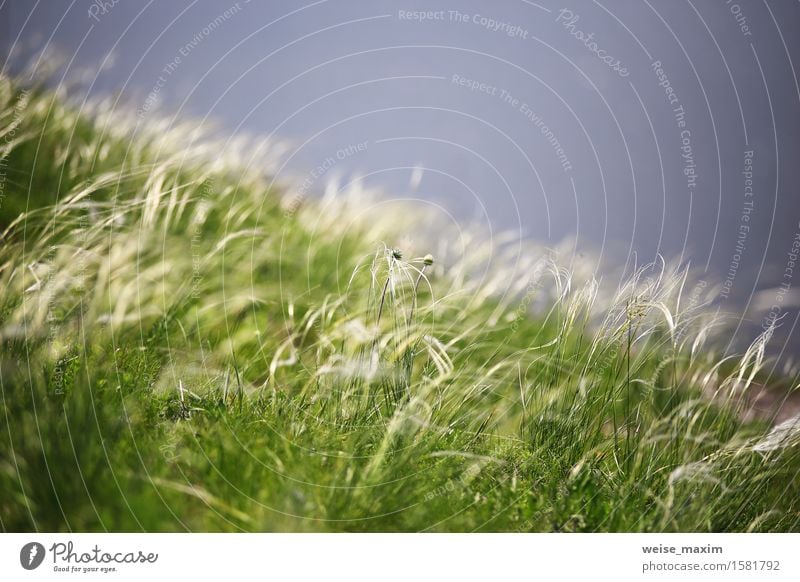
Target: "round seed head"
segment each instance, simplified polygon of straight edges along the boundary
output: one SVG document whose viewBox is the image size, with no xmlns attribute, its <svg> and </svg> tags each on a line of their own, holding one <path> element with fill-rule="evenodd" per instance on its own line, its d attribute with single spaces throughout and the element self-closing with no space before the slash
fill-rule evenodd
<svg viewBox="0 0 800 582">
<path fill-rule="evenodd" d="M 434 260 L 433 256 L 431 254 L 427 254 L 423 259 L 423 263 L 425 266 L 429 266 L 433 264 Z"/>
</svg>

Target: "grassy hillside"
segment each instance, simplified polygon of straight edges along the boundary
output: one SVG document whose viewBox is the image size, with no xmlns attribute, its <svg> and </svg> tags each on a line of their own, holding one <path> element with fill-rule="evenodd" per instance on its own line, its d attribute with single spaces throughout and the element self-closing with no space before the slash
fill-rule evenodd
<svg viewBox="0 0 800 582">
<path fill-rule="evenodd" d="M 83 114 L 46 90 L 26 90 L 5 77 L 0 79 L 2 176 L 0 272 L 0 525 L 3 530 L 140 531 L 797 531 L 800 527 L 800 424 L 742 420 L 743 395 L 763 376 L 763 339 L 742 357 L 723 360 L 714 352 L 715 332 L 725 329 L 707 312 L 686 273 L 652 265 L 610 293 L 587 276 L 562 268 L 550 252 L 490 245 L 468 232 L 435 238 L 418 212 L 343 193 L 312 202 L 270 183 L 263 171 L 271 156 L 202 138 L 192 127 L 122 117 L 99 106 Z M 795 387 L 798 378 L 770 379 L 776 386 Z"/>
</svg>

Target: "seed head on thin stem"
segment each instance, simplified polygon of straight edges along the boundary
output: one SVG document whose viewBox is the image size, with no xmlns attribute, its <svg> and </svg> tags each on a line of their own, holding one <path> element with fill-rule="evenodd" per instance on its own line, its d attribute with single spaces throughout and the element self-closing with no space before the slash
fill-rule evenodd
<svg viewBox="0 0 800 582">
<path fill-rule="evenodd" d="M 383 310 L 386 296 L 393 272 L 394 262 L 402 259 L 402 251 L 394 247 L 391 251 L 391 257 L 389 261 L 389 268 L 386 280 L 382 290 L 380 303 L 377 316 L 377 324 L 379 324 Z"/>
<path fill-rule="evenodd" d="M 413 317 L 414 309 L 416 305 L 418 289 L 420 282 L 424 275 L 426 268 L 432 265 L 434 261 L 432 254 L 428 254 L 422 259 L 423 265 L 419 272 L 414 288 L 413 298 L 412 305 L 408 320 L 408 324 L 410 325 L 412 321 Z"/>
</svg>

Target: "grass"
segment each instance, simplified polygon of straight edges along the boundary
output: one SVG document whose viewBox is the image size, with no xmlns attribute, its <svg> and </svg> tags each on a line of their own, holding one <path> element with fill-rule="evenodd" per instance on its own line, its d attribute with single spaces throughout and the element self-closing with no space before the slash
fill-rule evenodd
<svg viewBox="0 0 800 582">
<path fill-rule="evenodd" d="M 0 273 L 0 525 L 4 531 L 792 531 L 800 530 L 800 425 L 794 420 L 772 428 L 768 419 L 743 421 L 747 392 L 764 381 L 787 393 L 799 383 L 795 372 L 772 377 L 764 350 L 769 332 L 740 357 L 722 357 L 716 348 L 726 327 L 701 301 L 688 301 L 689 271 L 657 264 L 641 268 L 612 290 L 581 273 L 580 263 L 567 271 L 552 251 L 490 243 L 471 231 L 434 237 L 416 226 L 426 222 L 417 212 L 350 192 L 306 202 L 271 181 L 262 169 L 274 162 L 270 154 L 214 141 L 190 126 L 127 117 L 106 104 L 83 111 L 53 93 L 0 77 L 2 178 Z M 395 241 L 415 239 L 397 251 Z"/>
</svg>

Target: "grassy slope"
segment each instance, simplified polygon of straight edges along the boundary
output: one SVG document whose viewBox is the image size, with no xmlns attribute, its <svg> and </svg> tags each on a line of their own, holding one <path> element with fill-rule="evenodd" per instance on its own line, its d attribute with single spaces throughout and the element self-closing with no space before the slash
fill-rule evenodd
<svg viewBox="0 0 800 582">
<path fill-rule="evenodd" d="M 209 155 L 187 129 L 146 128 L 147 134 L 131 138 L 132 125 L 101 115 L 91 123 L 48 93 L 32 91 L 24 99 L 12 82 L 1 79 L 3 171 L 2 229 L 27 212 L 4 236 L 0 258 L 0 521 L 3 530 L 398 530 L 487 531 L 793 530 L 800 524 L 800 455 L 794 441 L 765 447 L 766 424 L 740 422 L 730 391 L 744 391 L 762 363 L 758 350 L 720 365 L 700 337 L 711 323 L 702 310 L 679 310 L 682 276 L 641 273 L 614 296 L 604 295 L 590 280 L 582 284 L 541 255 L 512 272 L 496 255 L 481 278 L 482 257 L 437 262 L 420 276 L 424 261 L 375 248 L 380 236 L 394 237 L 401 228 L 355 217 L 361 208 L 347 201 L 293 204 L 256 173 Z M 516 285 L 517 294 L 497 295 L 496 289 Z M 719 393 L 714 405 L 700 391 Z"/>
</svg>

